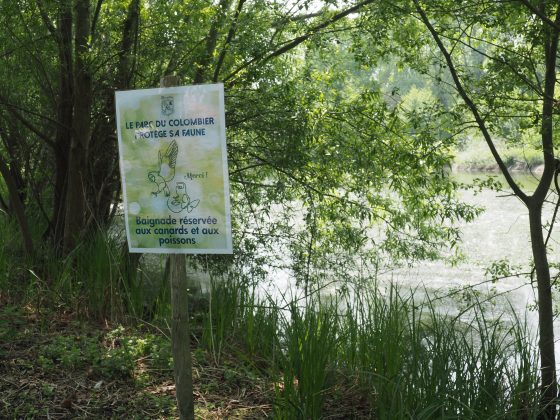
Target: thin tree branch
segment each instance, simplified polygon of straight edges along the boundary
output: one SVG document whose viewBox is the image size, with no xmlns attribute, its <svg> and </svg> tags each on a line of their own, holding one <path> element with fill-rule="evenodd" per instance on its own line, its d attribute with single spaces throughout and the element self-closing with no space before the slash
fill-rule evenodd
<svg viewBox="0 0 560 420">
<path fill-rule="evenodd" d="M 544 14 L 543 12 L 533 5 L 527 0 L 520 0 L 518 1 L 522 4 L 533 13 L 537 16 L 544 22 L 549 25 L 554 29 L 557 31 L 560 31 L 560 25 L 558 21 L 553 21 Z"/>
<path fill-rule="evenodd" d="M 246 0 L 239 0 L 232 23 L 228 32 L 228 34 L 221 51 L 216 66 L 213 77 L 213 81 L 216 82 L 218 81 L 220 71 L 224 60 L 228 50 L 229 45 L 235 35 L 236 30 L 239 17 L 244 4 Z"/>
<path fill-rule="evenodd" d="M 263 64 L 274 58 L 279 56 L 293 49 L 310 38 L 318 33 L 322 30 L 347 16 L 376 1 L 377 0 L 364 0 L 356 5 L 338 13 L 325 21 L 313 27 L 305 34 L 285 43 L 284 45 L 264 56 L 257 56 L 241 65 L 224 79 L 224 82 L 226 82 L 248 67 L 257 62 Z"/>
<path fill-rule="evenodd" d="M 525 83 L 537 94 L 542 95 L 542 91 L 539 85 L 535 85 L 524 75 L 517 70 L 511 62 L 506 60 L 486 53 L 480 49 L 476 48 L 460 39 L 461 38 L 448 37 L 444 35 L 440 35 L 449 40 L 454 42 L 459 43 L 469 48 L 473 51 L 490 60 L 495 61 L 502 64 L 510 69 L 521 81 Z M 479 39 L 468 35 L 469 37 L 479 41 L 484 42 L 489 45 L 496 46 L 496 45 L 483 39 Z M 521 54 L 505 49 L 505 51 L 510 52 L 514 54 L 523 58 L 528 58 Z"/>
<path fill-rule="evenodd" d="M 52 21 L 48 15 L 42 2 L 42 0 L 36 0 L 36 4 L 40 14 L 42 20 L 49 32 L 57 42 L 57 43 L 60 41 L 58 32 L 55 26 Z"/>
<path fill-rule="evenodd" d="M 36 135 L 48 145 L 52 148 L 54 148 L 55 144 L 49 136 L 42 132 L 13 108 L 7 107 L 8 111 L 11 114 L 27 128 Z"/>
<path fill-rule="evenodd" d="M 473 115 L 482 134 L 496 162 L 510 187 L 519 198 L 527 205 L 529 197 L 522 191 L 509 172 L 496 147 L 477 106 L 466 91 L 459 77 L 454 61 L 444 45 L 438 33 L 429 20 L 425 12 L 420 5 L 418 0 L 413 0 L 422 21 L 431 34 L 433 38 L 444 57 L 458 92 L 461 97 Z"/>
<path fill-rule="evenodd" d="M 96 29 L 97 23 L 99 18 L 103 0 L 98 0 L 96 6 L 91 24 L 90 32 L 92 41 L 90 42 L 93 44 L 96 34 Z"/>
</svg>

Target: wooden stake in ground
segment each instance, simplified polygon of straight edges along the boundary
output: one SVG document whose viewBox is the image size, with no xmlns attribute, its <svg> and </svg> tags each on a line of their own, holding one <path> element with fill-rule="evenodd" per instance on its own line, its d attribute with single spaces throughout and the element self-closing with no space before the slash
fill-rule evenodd
<svg viewBox="0 0 560 420">
<path fill-rule="evenodd" d="M 194 420 L 194 407 L 192 377 L 192 364 L 190 346 L 190 329 L 188 311 L 188 290 L 185 255 L 181 254 L 170 254 L 170 271 L 172 318 L 171 326 L 173 358 L 174 364 L 174 373 L 176 389 L 176 396 L 179 413 L 181 420 Z M 166 87 L 177 86 L 180 79 L 176 76 L 166 76 L 161 79 L 160 87 Z"/>
<path fill-rule="evenodd" d="M 170 261 L 171 302 L 172 306 L 172 321 L 171 325 L 173 358 L 174 362 L 174 373 L 176 388 L 176 397 L 181 420 L 194 420 L 194 409 L 192 375 L 192 366 L 190 346 L 190 329 L 188 311 L 188 292 L 185 259 L 185 255 L 181 254 L 174 254 L 169 257 Z"/>
</svg>

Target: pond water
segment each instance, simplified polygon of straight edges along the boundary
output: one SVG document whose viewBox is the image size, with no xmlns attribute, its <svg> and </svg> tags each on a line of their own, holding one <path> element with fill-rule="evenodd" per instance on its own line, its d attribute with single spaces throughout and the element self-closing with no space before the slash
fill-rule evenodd
<svg viewBox="0 0 560 420">
<path fill-rule="evenodd" d="M 497 296 L 484 306 L 496 317 L 510 317 L 512 307 L 520 320 L 526 319 L 532 333 L 536 336 L 538 324 L 537 311 L 531 308 L 535 303 L 536 292 L 531 285 L 527 276 L 504 278 L 493 283 L 488 281 L 485 271 L 495 261 L 504 260 L 513 265 L 521 266 L 520 272 L 528 272 L 531 255 L 529 235 L 528 212 L 522 202 L 506 191 L 498 192 L 484 188 L 481 192 L 475 194 L 472 190 L 461 190 L 459 194 L 464 202 L 484 207 L 485 211 L 471 223 L 461 225 L 462 235 L 461 250 L 465 258 L 458 264 L 453 266 L 443 261 L 424 261 L 417 263 L 412 267 L 396 268 L 380 274 L 378 280 L 380 287 L 395 283 L 402 292 L 410 291 L 414 293 L 416 299 L 422 299 L 422 295 L 428 294 L 432 297 L 444 297 L 440 301 L 440 310 L 452 314 L 458 312 L 461 305 L 462 293 L 455 293 L 457 289 L 466 286 L 473 286 L 473 290 L 480 292 L 480 299 L 484 300 L 489 296 Z M 270 296 L 280 301 L 292 299 L 302 294 L 294 286 L 291 275 L 288 270 L 268 267 L 270 283 L 260 285 L 262 294 Z M 549 262 L 560 262 L 557 251 L 560 240 L 560 225 L 553 233 L 550 240 L 551 250 L 549 257 Z M 535 188 L 537 180 L 529 175 L 516 175 L 516 180 L 524 185 L 524 191 L 529 193 Z M 460 182 L 469 183 L 474 179 L 488 177 L 488 174 L 463 173 L 454 175 Z M 555 331 L 557 360 L 560 360 L 560 319 L 555 320 Z M 549 204 L 544 210 L 544 220 L 551 218 L 555 206 Z M 208 279 L 203 275 L 199 278 L 205 290 L 208 286 Z M 557 296 L 557 307 L 560 311 L 560 297 Z M 451 294 L 453 298 L 444 298 Z"/>
<path fill-rule="evenodd" d="M 469 285 L 480 294 L 479 299 L 486 301 L 489 296 L 497 296 L 486 303 L 485 308 L 497 317 L 510 317 L 512 307 L 520 320 L 526 319 L 532 333 L 536 335 L 538 324 L 538 313 L 530 307 L 535 305 L 536 292 L 531 285 L 527 276 L 504 278 L 492 283 L 484 272 L 494 262 L 505 259 L 510 265 L 520 266 L 518 272 L 530 272 L 531 250 L 529 236 L 528 212 L 523 203 L 506 191 L 499 192 L 488 189 L 484 189 L 476 194 L 473 190 L 461 190 L 459 194 L 464 202 L 482 207 L 486 210 L 471 223 L 461 224 L 462 238 L 461 249 L 464 259 L 458 264 L 453 266 L 445 261 L 424 261 L 417 263 L 412 267 L 396 268 L 379 274 L 378 281 L 382 288 L 392 283 L 398 285 L 401 292 L 412 291 L 417 299 L 422 299 L 422 295 L 428 294 L 432 297 L 443 297 L 440 301 L 440 310 L 450 313 L 457 313 L 461 307 L 463 294 L 455 292 L 460 288 Z M 297 295 L 290 274 L 283 269 L 269 269 L 269 278 L 273 279 L 270 284 L 261 286 L 267 295 L 290 299 Z M 533 176 L 526 174 L 517 174 L 516 179 L 527 193 L 531 193 L 536 186 L 538 180 Z M 553 234 L 549 243 L 552 250 L 549 256 L 550 262 L 559 262 L 558 254 L 554 250 L 560 241 L 560 225 Z M 487 178 L 489 174 L 460 173 L 453 176 L 462 183 L 470 183 L 476 178 Z M 555 323 L 557 361 L 560 359 L 560 318 Z M 551 218 L 554 208 L 552 204 L 545 207 L 543 221 Z M 453 298 L 444 298 L 451 294 Z"/>
<path fill-rule="evenodd" d="M 532 332 L 536 333 L 538 325 L 537 311 L 530 308 L 535 303 L 536 292 L 530 284 L 528 277 L 511 277 L 488 283 L 480 284 L 489 278 L 485 274 L 486 269 L 495 261 L 504 260 L 511 264 L 521 266 L 520 272 L 528 272 L 531 253 L 529 230 L 528 211 L 520 200 L 505 192 L 498 192 L 486 189 L 477 194 L 470 190 L 459 192 L 464 202 L 484 207 L 485 211 L 472 223 L 462 225 L 462 243 L 460 247 L 466 259 L 454 267 L 442 261 L 427 261 L 419 263 L 410 268 L 400 268 L 381 275 L 381 280 L 386 283 L 393 282 L 406 289 L 424 290 L 431 295 L 441 296 L 449 293 L 456 288 L 467 285 L 477 285 L 476 290 L 489 294 L 498 295 L 498 299 L 493 299 L 493 313 L 497 316 L 510 313 L 510 304 L 520 319 L 527 319 Z M 559 262 L 557 250 L 560 239 L 560 230 L 557 226 L 549 242 L 551 249 L 549 256 L 549 262 Z M 535 178 L 529 175 L 517 175 L 518 180 L 525 186 L 524 191 L 531 192 L 537 184 Z M 560 354 L 560 319 L 555 320 L 556 352 L 558 361 Z M 464 183 L 482 175 L 468 174 L 458 174 L 457 177 Z M 545 221 L 551 219 L 554 209 L 553 204 L 548 204 L 544 210 Z M 456 308 L 447 300 L 445 311 L 453 312 Z"/>
</svg>

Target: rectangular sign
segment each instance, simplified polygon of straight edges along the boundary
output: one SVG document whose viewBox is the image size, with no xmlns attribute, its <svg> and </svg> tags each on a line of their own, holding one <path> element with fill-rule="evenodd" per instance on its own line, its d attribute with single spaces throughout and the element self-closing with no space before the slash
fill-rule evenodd
<svg viewBox="0 0 560 420">
<path fill-rule="evenodd" d="M 232 253 L 232 247 L 229 190 L 225 132 L 224 95 L 222 84 L 201 85 L 124 91 L 116 92 L 116 115 L 127 239 L 130 252 L 158 253 L 221 254 Z"/>
</svg>

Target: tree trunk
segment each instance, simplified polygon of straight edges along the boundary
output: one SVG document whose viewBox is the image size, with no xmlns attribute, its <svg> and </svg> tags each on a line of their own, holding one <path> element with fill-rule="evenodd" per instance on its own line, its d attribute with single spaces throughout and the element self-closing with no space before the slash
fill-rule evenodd
<svg viewBox="0 0 560 420">
<path fill-rule="evenodd" d="M 222 67 L 226 55 L 229 47 L 232 40 L 235 35 L 240 14 L 246 0 L 239 0 L 228 34 L 218 58 L 214 73 L 212 80 L 214 83 L 218 82 L 220 71 Z"/>
<path fill-rule="evenodd" d="M 104 91 L 102 109 L 100 113 L 108 118 L 97 119 L 93 127 L 89 147 L 91 151 L 95 150 L 95 158 L 90 159 L 88 163 L 90 168 L 87 181 L 88 186 L 94 193 L 89 200 L 90 212 L 86 225 L 86 232 L 95 226 L 106 226 L 110 223 L 112 216 L 112 205 L 118 203 L 120 187 L 118 164 L 118 150 L 115 132 L 115 114 L 114 89 Z M 127 16 L 122 26 L 122 41 L 120 45 L 118 56 L 119 56 L 115 86 L 117 90 L 131 89 L 137 58 L 137 44 L 141 5 L 141 0 L 130 0 L 127 12 Z"/>
<path fill-rule="evenodd" d="M 127 17 L 124 23 L 121 48 L 119 55 L 118 80 L 117 85 L 119 89 L 129 89 L 134 72 L 136 59 L 135 46 L 137 41 L 140 15 L 140 0 L 131 0 L 127 12 Z"/>
<path fill-rule="evenodd" d="M 554 317 L 553 310 L 550 271 L 545 243 L 543 236 L 542 215 L 542 207 L 548 193 L 556 166 L 553 141 L 553 120 L 555 100 L 556 65 L 560 18 L 560 7 L 556 12 L 556 17 L 553 27 L 544 22 L 545 41 L 544 45 L 546 70 L 544 80 L 544 87 L 541 130 L 541 136 L 544 164 L 544 170 L 533 196 L 526 195 L 510 174 L 495 145 L 482 114 L 473 100 L 464 87 L 450 52 L 446 48 L 438 32 L 431 23 L 418 0 L 413 0 L 421 19 L 430 32 L 445 59 L 458 92 L 473 115 L 482 134 L 504 177 L 516 196 L 525 203 L 529 211 L 531 243 L 537 279 L 539 323 L 539 340 L 541 379 L 541 395 L 542 419 L 556 419 L 557 390 L 553 322 Z"/>
<path fill-rule="evenodd" d="M 554 318 L 550 272 L 545 241 L 543 237 L 542 214 L 542 207 L 545 201 L 555 173 L 558 169 L 554 153 L 554 129 L 555 87 L 557 82 L 556 69 L 559 35 L 558 25 L 560 24 L 560 7 L 557 6 L 554 26 L 543 24 L 544 35 L 545 69 L 541 130 L 541 140 L 544 162 L 544 170 L 538 185 L 532 197 L 526 203 L 529 211 L 531 242 L 538 288 L 539 336 L 539 340 L 541 379 L 541 403 L 543 410 L 540 418 L 549 419 L 556 419 L 558 397 L 556 371 L 553 322 Z"/>
<path fill-rule="evenodd" d="M 24 209 L 24 205 L 21 201 L 16 183 L 1 155 L 0 156 L 0 173 L 3 177 L 7 186 L 10 199 L 10 204 L 13 212 L 19 224 L 26 253 L 30 256 L 33 254 L 33 243 Z"/>
<path fill-rule="evenodd" d="M 59 92 L 57 100 L 57 128 L 54 151 L 56 168 L 53 203 L 53 209 L 52 232 L 48 232 L 52 237 L 54 244 L 59 247 L 63 241 L 65 218 L 65 206 L 67 186 L 68 166 L 68 153 L 71 142 L 71 130 L 73 115 L 73 94 L 74 88 L 73 83 L 72 34 L 72 24 L 73 16 L 71 2 L 67 0 L 63 0 L 58 15 L 58 34 L 56 38 L 58 43 L 59 79 Z"/>
<path fill-rule="evenodd" d="M 204 82 L 206 78 L 205 75 L 212 60 L 214 55 L 219 34 L 219 28 L 223 25 L 223 21 L 231 4 L 231 0 L 220 0 L 217 9 L 217 11 L 206 39 L 206 47 L 205 52 L 200 61 L 195 65 L 196 71 L 194 78 L 194 83 L 198 84 Z"/>
<path fill-rule="evenodd" d="M 74 105 L 74 114 L 72 130 L 72 139 L 69 158 L 68 173 L 68 180 L 66 196 L 66 210 L 64 236 L 64 249 L 67 253 L 74 247 L 77 239 L 84 229 L 86 219 L 85 217 L 87 202 L 86 174 L 88 146 L 91 135 L 91 125 L 92 81 L 89 69 L 88 61 L 90 25 L 89 8 L 89 0 L 76 0 L 76 7 L 74 84 L 75 88 Z"/>
<path fill-rule="evenodd" d="M 530 232 L 533 257 L 537 279 L 538 299 L 539 331 L 540 364 L 541 374 L 541 401 L 546 419 L 556 419 L 557 388 L 553 320 L 554 320 L 551 284 L 551 280 L 546 248 L 543 235 L 542 216 L 542 202 L 538 201 L 536 203 L 530 202 L 528 207 L 529 211 Z"/>
</svg>

